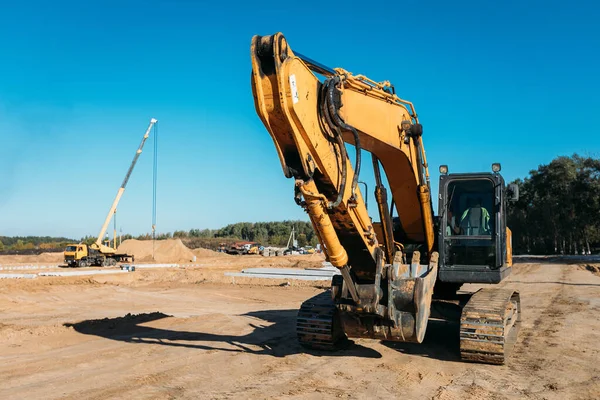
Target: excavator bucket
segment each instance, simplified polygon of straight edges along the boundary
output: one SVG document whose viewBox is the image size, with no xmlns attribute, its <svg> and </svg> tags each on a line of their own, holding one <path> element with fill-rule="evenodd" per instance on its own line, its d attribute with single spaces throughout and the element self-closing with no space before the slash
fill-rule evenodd
<svg viewBox="0 0 600 400">
<path fill-rule="evenodd" d="M 344 330 L 349 337 L 369 338 L 394 341 L 421 343 L 424 338 L 430 313 L 432 296 L 437 274 L 437 253 L 432 254 L 429 264 L 420 264 L 419 253 L 415 251 L 411 264 L 394 263 L 388 269 L 387 306 L 384 318 L 380 318 L 352 312 L 352 308 L 342 306 L 341 319 Z"/>
<path fill-rule="evenodd" d="M 415 252 L 411 264 L 395 263 L 387 268 L 389 276 L 387 283 L 387 305 L 379 304 L 369 312 L 364 311 L 365 306 L 348 304 L 336 297 L 339 291 L 334 290 L 330 295 L 327 291 L 304 302 L 299 311 L 297 321 L 297 334 L 300 342 L 303 346 L 315 349 L 338 349 L 344 344 L 346 338 L 366 338 L 393 341 L 421 343 L 424 338 L 430 313 L 432 297 L 437 274 L 437 253 L 433 253 L 429 264 L 419 264 L 419 253 Z"/>
</svg>

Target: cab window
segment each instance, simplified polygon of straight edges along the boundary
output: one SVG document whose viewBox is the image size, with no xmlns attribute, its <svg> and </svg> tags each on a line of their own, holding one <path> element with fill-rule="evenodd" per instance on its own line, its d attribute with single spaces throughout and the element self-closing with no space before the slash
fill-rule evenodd
<svg viewBox="0 0 600 400">
<path fill-rule="evenodd" d="M 449 183 L 447 191 L 448 201 L 448 208 L 446 212 L 446 236 L 491 236 L 494 231 L 494 185 L 490 180 L 484 179 L 474 180 L 456 181 Z"/>
</svg>

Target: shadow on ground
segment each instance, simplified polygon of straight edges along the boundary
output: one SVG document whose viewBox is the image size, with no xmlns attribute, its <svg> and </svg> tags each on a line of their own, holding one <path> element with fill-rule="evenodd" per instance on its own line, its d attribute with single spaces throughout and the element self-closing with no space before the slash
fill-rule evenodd
<svg viewBox="0 0 600 400">
<path fill-rule="evenodd" d="M 221 334 L 172 330 L 140 325 L 167 318 L 173 317 L 159 312 L 132 315 L 128 314 L 123 317 L 86 320 L 75 323 L 65 323 L 64 326 L 73 328 L 80 333 L 130 343 L 148 344 L 181 347 L 205 350 L 214 350 L 230 352 L 241 352 L 279 357 L 302 353 L 320 356 L 337 356 L 375 358 L 380 358 L 381 354 L 375 350 L 350 342 L 345 349 L 334 352 L 312 350 L 304 348 L 296 340 L 295 325 L 297 310 L 268 310 L 245 313 L 239 317 L 248 317 L 271 323 L 265 326 L 249 323 L 254 331 L 245 335 L 237 335 L 227 334 L 225 326 Z"/>
<path fill-rule="evenodd" d="M 429 320 L 426 333 L 423 343 L 417 343 L 391 342 L 385 341 L 381 343 L 386 346 L 397 351 L 407 354 L 416 355 L 443 361 L 460 361 L 459 334 L 459 324 L 455 323 L 433 320 Z"/>
</svg>

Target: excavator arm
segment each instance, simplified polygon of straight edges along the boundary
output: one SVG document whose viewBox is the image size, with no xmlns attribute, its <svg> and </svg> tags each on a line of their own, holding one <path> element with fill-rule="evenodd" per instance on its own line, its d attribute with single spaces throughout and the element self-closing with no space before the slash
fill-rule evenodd
<svg viewBox="0 0 600 400">
<path fill-rule="evenodd" d="M 361 248 L 348 257 L 356 258 L 366 250 L 372 259 L 378 243 L 372 234 L 373 230 L 357 182 L 361 161 L 359 149 L 372 153 L 376 172 L 380 163 L 387 176 L 393 198 L 400 201 L 397 211 L 405 240 L 415 243 L 424 243 L 429 253 L 433 247 L 434 235 L 428 173 L 421 135 L 422 131 L 412 104 L 399 98 L 389 83 L 376 83 L 361 75 L 355 76 L 341 69 L 330 70 L 305 57 L 294 54 L 281 34 L 254 38 L 252 45 L 253 80 L 252 85 L 257 112 L 273 138 L 286 177 L 296 179 L 296 186 L 302 195 L 312 193 L 324 196 L 326 208 L 341 242 L 352 239 L 358 242 Z M 354 168 L 346 156 L 342 142 L 355 145 L 357 162 Z M 346 260 L 345 251 L 329 252 L 332 263 L 340 268 Z M 314 73 L 327 75 L 323 84 Z"/>
<path fill-rule="evenodd" d="M 377 83 L 361 75 L 354 75 L 340 68 L 331 69 L 293 51 L 282 34 L 254 36 L 251 43 L 252 85 L 256 111 L 272 138 L 285 176 L 295 180 L 295 201 L 306 210 L 329 261 L 340 270 L 343 281 L 333 280 L 333 300 L 342 317 L 345 332 L 363 332 L 358 336 L 365 336 L 419 342 L 423 339 L 437 266 L 437 254 L 434 250 L 434 227 L 427 166 L 422 137 L 422 129 L 412 104 L 399 98 L 389 82 Z M 370 152 L 376 180 L 375 192 L 381 223 L 376 227 L 372 222 L 357 184 L 362 162 L 361 150 Z M 392 218 L 380 169 L 385 172 L 398 218 Z M 411 265 L 406 265 L 404 250 L 406 244 L 416 245 L 419 250 L 413 252 Z M 355 161 L 351 163 L 346 144 L 354 145 Z M 426 264 L 420 265 L 421 252 L 427 257 Z"/>
</svg>

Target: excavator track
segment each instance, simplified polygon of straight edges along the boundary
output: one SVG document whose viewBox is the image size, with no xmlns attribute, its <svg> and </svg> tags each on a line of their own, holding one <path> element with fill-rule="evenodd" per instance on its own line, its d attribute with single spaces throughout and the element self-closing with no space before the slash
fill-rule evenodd
<svg viewBox="0 0 600 400">
<path fill-rule="evenodd" d="M 337 316 L 337 310 L 331 296 L 331 291 L 326 291 L 303 302 L 297 316 L 296 330 L 298 339 L 301 345 L 307 348 L 318 350 L 325 350 L 332 351 L 340 349 L 346 341 L 345 333 L 342 330 L 341 325 Z"/>
<path fill-rule="evenodd" d="M 462 360 L 499 365 L 504 364 L 510 355 L 520 328 L 521 312 L 519 292 L 507 289 L 486 288 L 480 290 L 473 295 L 465 306 L 462 312 L 460 326 L 460 352 Z"/>
</svg>

